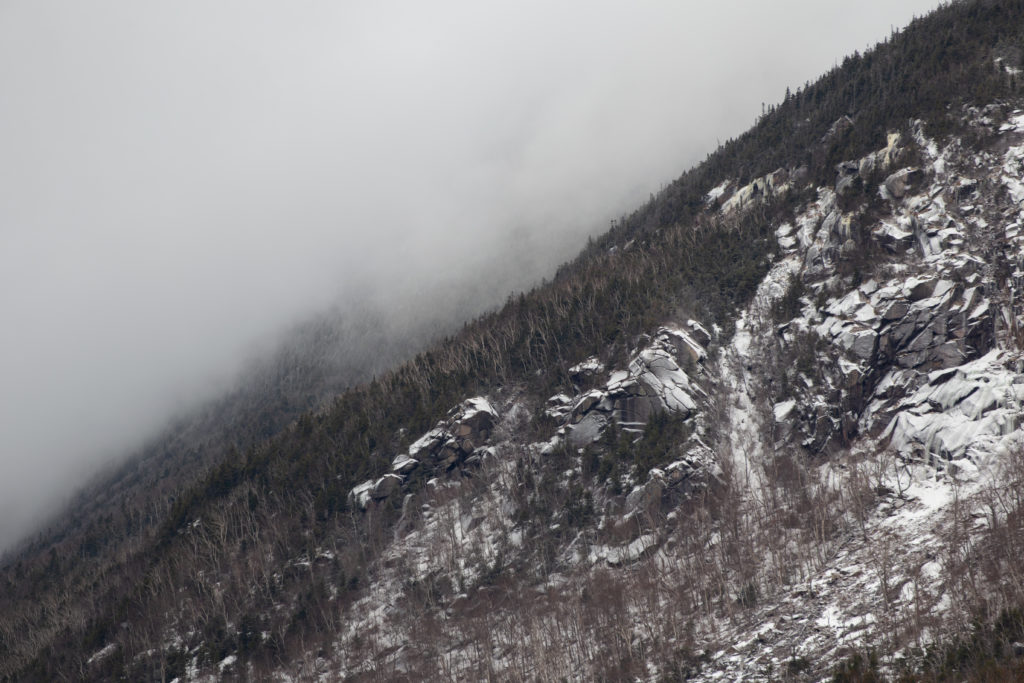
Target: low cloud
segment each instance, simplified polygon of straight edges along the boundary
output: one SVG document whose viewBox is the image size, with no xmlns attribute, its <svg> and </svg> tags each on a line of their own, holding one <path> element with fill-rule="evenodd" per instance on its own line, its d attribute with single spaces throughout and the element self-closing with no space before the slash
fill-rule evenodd
<svg viewBox="0 0 1024 683">
<path fill-rule="evenodd" d="M 28 531 L 100 465 L 122 457 L 176 412 L 223 389 L 260 345 L 324 306 L 369 299 L 401 316 L 417 293 L 472 288 L 493 302 L 549 273 L 615 218 L 751 124 L 762 108 L 826 70 L 845 54 L 872 44 L 937 2 L 547 2 L 161 2 L 12 0 L 0 6 L 0 253 L 0 549 Z"/>
</svg>

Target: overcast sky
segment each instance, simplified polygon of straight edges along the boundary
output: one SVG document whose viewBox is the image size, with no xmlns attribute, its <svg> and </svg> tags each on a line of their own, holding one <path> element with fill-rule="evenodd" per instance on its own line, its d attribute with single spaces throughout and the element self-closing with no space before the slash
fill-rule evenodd
<svg viewBox="0 0 1024 683">
<path fill-rule="evenodd" d="M 459 278 L 511 253 L 526 265 L 517 281 L 485 284 L 500 293 L 552 270 L 586 239 L 753 122 L 762 107 L 827 70 L 855 49 L 860 51 L 939 3 L 920 0 L 539 2 L 409 1 L 191 2 L 0 0 L 0 549 L 64 499 L 89 472 L 134 447 L 180 409 L 220 388 L 259 347 L 296 321 L 333 301 L 371 296 L 400 312 L 410 293 Z"/>
</svg>

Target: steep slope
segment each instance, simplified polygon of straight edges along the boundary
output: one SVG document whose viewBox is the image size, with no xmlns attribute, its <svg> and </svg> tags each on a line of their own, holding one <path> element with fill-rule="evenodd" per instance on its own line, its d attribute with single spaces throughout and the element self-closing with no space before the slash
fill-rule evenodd
<svg viewBox="0 0 1024 683">
<path fill-rule="evenodd" d="M 915 123 L 877 152 L 838 168 L 837 181 L 776 226 L 778 251 L 728 343 L 696 321 L 678 321 L 639 337 L 621 369 L 591 357 L 570 369 L 574 390 L 545 401 L 546 430 L 532 434 L 528 391 L 519 389 L 470 400 L 394 459 L 393 472 L 352 488 L 350 502 L 364 520 L 401 500 L 401 516 L 339 638 L 284 669 L 302 676 L 333 676 L 532 679 L 582 678 L 819 679 L 861 646 L 880 648 L 883 666 L 894 672 L 946 665 L 916 648 L 956 634 L 985 610 L 1002 616 L 1007 647 L 1024 633 L 1018 610 L 1024 599 L 1019 581 L 1024 431 L 1020 431 L 1024 377 L 1013 285 L 995 272 L 1024 273 L 1020 185 L 1024 112 L 991 107 L 963 114 L 986 143 L 982 152 L 955 141 L 940 149 Z M 757 200 L 751 186 L 708 194 L 713 222 L 795 189 L 777 183 Z M 877 172 L 882 179 L 873 196 L 853 197 L 855 179 Z M 415 477 L 429 477 L 427 491 L 415 489 Z"/>
<path fill-rule="evenodd" d="M 0 623 L 3 675 L 14 679 L 102 678 L 497 679 L 819 679 L 834 672 L 851 680 L 873 668 L 966 676 L 981 666 L 1009 668 L 1022 628 L 1020 403 L 1024 398 L 1017 292 L 1022 274 L 1023 127 L 1016 60 L 1024 31 L 1024 2 L 955 2 L 785 100 L 754 127 L 618 225 L 544 286 L 471 324 L 447 343 L 299 418 L 282 434 L 224 459 L 115 559 L 99 589 L 73 597 L 65 548 L 37 546 L 33 574 L 4 570 L 11 591 Z M 949 640 L 987 644 L 963 656 L 930 647 Z M 881 657 L 852 657 L 872 646 Z"/>
</svg>

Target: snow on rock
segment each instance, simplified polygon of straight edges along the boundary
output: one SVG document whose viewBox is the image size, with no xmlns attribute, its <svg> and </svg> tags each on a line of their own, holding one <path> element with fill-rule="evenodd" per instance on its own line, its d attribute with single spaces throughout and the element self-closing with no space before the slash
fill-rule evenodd
<svg viewBox="0 0 1024 683">
<path fill-rule="evenodd" d="M 99 662 L 105 659 L 115 652 L 119 646 L 117 643 L 111 643 L 94 653 L 87 659 L 86 664 L 91 665 Z"/>
<path fill-rule="evenodd" d="M 569 368 L 569 375 L 575 380 L 577 380 L 597 375 L 605 371 L 605 367 L 598 357 L 591 357 L 582 362 Z"/>
<path fill-rule="evenodd" d="M 709 331 L 697 321 L 692 319 L 687 321 L 687 325 L 695 338 L 701 345 L 706 347 L 712 341 L 713 337 L 710 331 Z"/>
<path fill-rule="evenodd" d="M 491 587 L 475 583 L 508 555 L 532 548 L 532 530 L 519 521 L 522 510 L 507 492 L 517 480 L 516 466 L 548 464 L 561 491 L 582 481 L 583 461 L 574 450 L 594 442 L 615 419 L 626 433 L 639 430 L 654 412 L 669 410 L 693 419 L 694 432 L 683 455 L 676 451 L 640 482 L 624 474 L 622 495 L 592 488 L 596 526 L 577 531 L 559 518 L 540 523 L 563 539 L 554 571 L 536 592 L 571 590 L 580 571 L 628 575 L 634 562 L 661 569 L 687 566 L 679 536 L 690 532 L 679 499 L 723 474 L 731 457 L 729 487 L 735 487 L 738 515 L 772 499 L 771 457 L 794 453 L 800 443 L 821 456 L 799 460 L 809 482 L 829 482 L 834 492 L 862 490 L 868 502 L 858 516 L 836 517 L 835 537 L 813 541 L 815 555 L 776 582 L 761 571 L 757 600 L 748 605 L 731 587 L 727 618 L 707 609 L 686 637 L 710 651 L 694 680 L 761 680 L 798 656 L 815 664 L 835 661 L 853 649 L 884 641 L 897 621 L 907 624 L 919 608 L 933 620 L 954 604 L 940 539 L 949 531 L 955 501 L 970 519 L 981 481 L 999 471 L 993 463 L 1023 438 L 1024 354 L 1010 350 L 1021 308 L 1004 292 L 1024 286 L 1024 146 L 994 154 L 996 177 L 968 178 L 954 145 L 941 150 L 918 130 L 920 169 L 897 169 L 901 137 L 890 134 L 885 148 L 838 168 L 838 180 L 775 232 L 781 248 L 729 340 L 717 326 L 713 334 L 693 321 L 660 329 L 636 342 L 625 367 L 548 399 L 542 410 L 559 423 L 553 434 L 529 434 L 530 443 L 515 442 L 487 399 L 466 401 L 392 462 L 393 481 L 372 480 L 352 489 L 352 500 L 371 506 L 378 487 L 393 488 L 403 467 L 426 468 L 436 477 L 423 490 L 422 512 L 383 553 L 380 573 L 353 610 L 352 638 L 370 633 L 401 669 L 403 648 L 416 634 L 404 632 L 404 586 L 449 578 L 460 594 L 440 609 L 436 626 L 453 645 L 440 655 L 455 674 L 470 677 L 473 653 L 448 617 L 485 603 Z M 819 368 L 790 372 L 784 394 L 763 369 L 779 363 L 778 350 L 800 338 L 793 331 L 821 336 L 813 350 Z M 726 181 L 707 195 L 724 213 L 750 205 L 789 182 L 781 176 L 762 178 L 737 191 Z M 882 170 L 889 175 L 872 204 L 886 215 L 842 211 L 836 199 L 860 177 Z M 850 248 L 873 238 L 888 251 L 855 280 L 848 271 Z M 808 289 L 799 315 L 789 322 L 773 320 L 773 306 L 796 279 Z M 720 440 L 705 447 L 702 408 L 710 397 L 721 407 Z M 625 612 L 639 647 L 650 644 L 643 629 L 659 610 Z M 472 478 L 444 475 L 486 454 L 502 454 Z M 370 672 L 377 662 L 355 660 L 343 644 L 336 648 L 347 672 Z M 1008 258 L 1004 289 L 996 287 L 992 253 Z M 606 371 L 593 356 L 569 369 L 592 377 Z M 705 548 L 716 549 L 725 535 L 709 528 Z M 496 677 L 508 676 L 511 670 L 500 654 L 495 658 Z M 494 448 L 481 446 L 497 428 Z M 841 446 L 822 452 L 828 440 Z M 1022 114 L 1012 130 L 1024 129 Z M 924 644 L 937 634 L 922 632 Z"/>
<path fill-rule="evenodd" d="M 694 334 L 680 328 L 672 326 L 666 326 L 659 329 L 656 334 L 655 341 L 665 346 L 671 346 L 675 357 L 680 358 L 685 362 L 699 363 L 707 360 L 707 354 L 704 348 L 710 340 L 710 333 L 696 322 L 690 321 Z M 700 342 L 696 337 L 705 338 L 709 341 Z"/>
<path fill-rule="evenodd" d="M 405 477 L 397 474 L 387 474 L 375 480 L 369 480 L 353 488 L 349 494 L 349 501 L 363 510 L 367 509 L 372 501 L 383 500 L 390 497 L 400 490 Z"/>
<path fill-rule="evenodd" d="M 792 399 L 774 404 L 773 410 L 774 418 L 776 423 L 784 423 L 792 417 L 796 408 L 796 401 Z"/>
<path fill-rule="evenodd" d="M 951 371 L 932 372 L 929 381 L 900 403 L 897 411 L 884 435 L 895 450 L 908 455 L 928 456 L 951 460 L 969 456 L 971 450 L 989 446 L 1019 427 L 1021 407 L 1024 402 L 1024 376 L 1015 370 L 1018 359 L 1004 351 L 993 350 L 981 358 L 959 366 Z"/>
<path fill-rule="evenodd" d="M 883 220 L 879 225 L 872 230 L 873 237 L 881 244 L 891 251 L 898 253 L 904 253 L 908 249 L 912 248 L 914 241 L 914 231 L 898 224 L 894 225 Z"/>
<path fill-rule="evenodd" d="M 607 415 L 595 411 L 582 416 L 580 420 L 567 428 L 567 439 L 571 446 L 578 447 L 585 446 L 598 440 L 603 433 L 610 421 Z"/>
<path fill-rule="evenodd" d="M 610 546 L 596 545 L 591 548 L 589 559 L 592 565 L 602 561 L 613 567 L 633 563 L 653 552 L 657 548 L 659 541 L 657 534 L 652 533 L 643 535 L 624 546 Z"/>
<path fill-rule="evenodd" d="M 365 482 L 353 488 L 348 497 L 351 504 L 365 511 L 375 501 L 386 500 L 402 491 L 406 475 L 421 467 L 426 467 L 432 471 L 446 471 L 458 466 L 478 465 L 489 452 L 484 446 L 499 418 L 499 414 L 486 397 L 473 397 L 464 401 L 449 412 L 448 419 L 441 422 L 410 445 L 407 453 L 399 454 L 392 459 L 391 472 L 378 479 Z"/>
<path fill-rule="evenodd" d="M 656 399 L 665 410 L 687 416 L 698 407 L 691 395 L 692 388 L 687 375 L 679 366 L 671 354 L 662 348 L 648 348 L 641 352 L 630 364 L 630 369 L 642 387 L 646 389 L 647 395 Z"/>
<path fill-rule="evenodd" d="M 400 454 L 393 459 L 392 466 L 392 471 L 398 474 L 406 474 L 414 469 L 419 465 L 419 461 L 404 454 Z"/>
<path fill-rule="evenodd" d="M 545 409 L 545 415 L 557 420 L 561 420 L 567 417 L 572 411 L 572 407 L 574 402 L 572 398 L 564 394 L 558 394 L 547 399 L 547 406 Z"/>
<path fill-rule="evenodd" d="M 708 192 L 705 197 L 706 204 L 715 204 L 726 192 L 732 184 L 732 181 L 727 180 L 721 183 Z"/>
<path fill-rule="evenodd" d="M 729 199 L 723 203 L 721 209 L 722 213 L 729 213 L 741 209 L 770 197 L 778 195 L 788 190 L 791 186 L 789 181 L 790 173 L 783 169 L 778 169 L 772 173 L 756 179 L 749 184 L 736 190 Z"/>
<path fill-rule="evenodd" d="M 909 167 L 900 170 L 887 177 L 879 189 L 883 198 L 892 200 L 904 198 L 910 190 L 912 186 L 919 184 L 924 178 L 924 174 L 919 168 Z"/>
<path fill-rule="evenodd" d="M 566 419 L 565 433 L 570 445 L 580 447 L 597 441 L 613 418 L 627 431 L 638 431 L 654 412 L 667 411 L 689 417 L 698 409 L 699 402 L 706 394 L 687 372 L 695 373 L 707 359 L 706 345 L 712 338 L 711 333 L 698 322 L 689 320 L 685 328 L 669 325 L 657 329 L 647 346 L 635 352 L 626 370 L 612 370 L 604 387 L 591 389 L 572 399 L 561 395 L 549 398 L 546 414 L 557 419 Z M 595 359 L 589 359 L 571 370 L 594 364 Z"/>
<path fill-rule="evenodd" d="M 483 397 L 469 398 L 463 403 L 461 412 L 455 420 L 456 427 L 455 432 L 460 436 L 468 436 L 472 434 L 481 434 L 485 439 L 488 432 L 498 420 L 498 414 L 489 401 Z"/>
<path fill-rule="evenodd" d="M 422 454 L 426 454 L 434 450 L 447 439 L 447 431 L 442 427 L 436 427 L 426 433 L 416 441 L 409 447 L 409 458 L 419 458 Z"/>
<path fill-rule="evenodd" d="M 374 480 L 370 480 L 358 485 L 351 490 L 349 494 L 349 502 L 355 504 L 361 509 L 366 509 L 371 498 L 371 493 L 376 482 Z"/>
<path fill-rule="evenodd" d="M 573 414 L 580 417 L 596 407 L 598 407 L 605 411 L 611 410 L 611 404 L 606 391 L 598 389 L 593 389 L 579 396 L 573 404 L 571 410 Z"/>
<path fill-rule="evenodd" d="M 643 484 L 635 487 L 626 497 L 626 508 L 629 512 L 655 509 L 659 505 L 666 486 L 666 477 L 663 471 L 655 469 L 650 472 L 648 480 Z"/>
</svg>

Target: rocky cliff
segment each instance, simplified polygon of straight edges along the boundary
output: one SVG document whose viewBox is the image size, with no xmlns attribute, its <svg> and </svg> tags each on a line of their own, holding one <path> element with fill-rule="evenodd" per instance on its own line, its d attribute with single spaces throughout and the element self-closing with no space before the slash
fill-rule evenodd
<svg viewBox="0 0 1024 683">
<path fill-rule="evenodd" d="M 1019 680 L 1024 674 L 1024 339 L 1020 328 L 1024 257 L 1024 89 L 1019 81 L 1024 1 L 965 0 L 948 5 L 794 94 L 599 238 L 547 282 L 408 361 L 354 387 L 241 451 L 207 452 L 207 468 L 155 490 L 126 480 L 119 506 L 97 496 L 79 522 L 34 540 L 31 549 L 0 567 L 0 678 L 12 680 L 889 680 Z"/>
<path fill-rule="evenodd" d="M 987 142 L 981 150 L 953 141 L 940 147 L 917 122 L 885 139 L 876 154 L 841 164 L 830 187 L 800 187 L 801 169 L 783 169 L 741 188 L 726 180 L 706 197 L 708 220 L 720 220 L 792 192 L 811 198 L 776 226 L 771 266 L 730 337 L 693 319 L 671 319 L 638 338 L 620 367 L 585 357 L 570 369 L 574 391 L 541 398 L 513 386 L 468 399 L 394 459 L 393 472 L 355 487 L 349 495 L 362 516 L 380 507 L 399 506 L 402 514 L 338 640 L 306 660 L 305 673 L 597 680 L 631 671 L 653 679 L 766 680 L 778 675 L 809 679 L 829 674 L 836 663 L 870 646 L 885 654 L 881 667 L 895 671 L 970 619 L 979 594 L 994 611 L 1020 588 L 1013 555 L 989 546 L 1020 510 L 1010 501 L 1022 479 L 1024 374 L 1017 293 L 1024 273 L 1024 113 L 999 105 L 963 115 Z"/>
</svg>

